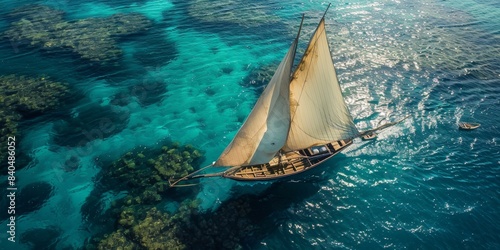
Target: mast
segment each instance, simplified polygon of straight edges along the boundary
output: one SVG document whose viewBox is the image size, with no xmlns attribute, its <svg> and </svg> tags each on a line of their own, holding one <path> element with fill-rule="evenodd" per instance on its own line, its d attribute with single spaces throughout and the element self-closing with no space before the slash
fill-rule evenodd
<svg viewBox="0 0 500 250">
<path fill-rule="evenodd" d="M 324 19 L 328 10 L 331 5 L 331 3 L 329 3 L 322 17 L 322 19 Z"/>
<path fill-rule="evenodd" d="M 295 43 L 298 44 L 298 42 L 300 35 L 303 24 L 304 18 L 305 18 L 305 14 L 303 12 L 302 16 L 301 21 L 298 32 L 297 31 L 297 35 L 295 39 Z M 297 46 L 295 46 L 295 50 L 294 50 L 292 58 L 295 58 L 296 54 L 296 50 Z M 293 67 L 293 62 L 292 65 Z"/>
</svg>

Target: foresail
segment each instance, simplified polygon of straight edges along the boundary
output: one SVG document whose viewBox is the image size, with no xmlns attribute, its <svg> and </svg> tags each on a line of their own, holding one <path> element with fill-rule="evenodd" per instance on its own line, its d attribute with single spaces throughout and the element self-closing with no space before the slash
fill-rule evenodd
<svg viewBox="0 0 500 250">
<path fill-rule="evenodd" d="M 294 74 L 290 86 L 290 99 L 291 121 L 290 129 L 288 138 L 283 148 L 285 150 L 297 150 L 307 148 L 312 146 L 325 144 L 334 141 L 356 137 L 359 133 L 354 124 L 343 98 L 331 56 L 326 35 L 324 19 L 322 19 L 315 33 L 312 38 L 306 51 Z"/>
<path fill-rule="evenodd" d="M 289 94 L 289 85 L 292 65 L 297 43 L 295 39 L 288 51 L 272 78 L 257 102 L 249 116 L 232 141 L 223 152 L 215 163 L 216 166 L 240 166 L 267 163 L 272 159 L 285 143 L 290 123 Z"/>
</svg>

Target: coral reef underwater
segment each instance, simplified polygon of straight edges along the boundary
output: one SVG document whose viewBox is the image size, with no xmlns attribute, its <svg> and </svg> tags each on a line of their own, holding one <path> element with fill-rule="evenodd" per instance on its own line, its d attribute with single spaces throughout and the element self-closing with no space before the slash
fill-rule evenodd
<svg viewBox="0 0 500 250">
<path fill-rule="evenodd" d="M 7 15 L 11 20 L 11 24 L 8 30 L 4 32 L 3 37 L 7 38 L 11 43 L 18 45 L 39 48 L 45 51 L 52 51 L 59 52 L 66 51 L 78 56 L 92 63 L 103 65 L 113 64 L 122 57 L 123 53 L 117 44 L 118 39 L 126 36 L 140 33 L 149 29 L 153 23 L 143 15 L 135 13 L 117 14 L 104 18 L 89 18 L 71 21 L 64 20 L 64 12 L 46 6 L 38 5 L 28 5 L 14 10 Z"/>
<path fill-rule="evenodd" d="M 113 231 L 92 239 L 87 247 L 91 249 L 135 249 L 139 248 L 150 249 L 182 249 L 186 246 L 179 241 L 176 235 L 180 229 L 179 226 L 181 222 L 197 211 L 198 203 L 195 199 L 190 199 L 180 192 L 183 201 L 175 213 L 170 214 L 160 209 L 164 198 L 169 195 L 173 196 L 180 195 L 174 190 L 169 189 L 169 179 L 185 175 L 194 170 L 203 159 L 202 152 L 190 145 L 181 145 L 177 143 L 170 143 L 158 149 L 137 148 L 123 155 L 117 160 L 108 165 L 103 167 L 98 177 L 101 188 L 98 192 L 118 192 L 126 191 L 127 195 L 113 202 L 110 208 L 106 210 L 98 210 L 101 206 L 98 195 L 90 195 L 86 202 L 82 207 L 82 215 L 95 223 L 109 224 L 109 218 L 113 218 Z M 100 216 L 95 214 L 100 212 Z"/>
<path fill-rule="evenodd" d="M 6 142 L 8 136 L 13 136 L 17 134 L 19 125 L 22 119 L 28 119 L 46 113 L 59 107 L 63 104 L 66 97 L 70 94 L 70 90 L 66 84 L 54 81 L 45 76 L 34 77 L 11 75 L 0 76 L 0 140 Z M 0 151 L 0 159 L 3 163 L 7 156 L 7 151 Z M 7 167 L 2 163 L 2 171 Z"/>
<path fill-rule="evenodd" d="M 127 189 L 129 193 L 126 204 L 150 204 L 161 200 L 161 194 L 165 193 L 169 186 L 168 179 L 186 175 L 194 170 L 194 166 L 198 165 L 203 158 L 202 153 L 197 149 L 190 145 L 181 145 L 177 143 L 171 143 L 171 145 L 161 147 L 159 150 L 154 150 L 139 148 L 125 154 L 119 159 L 115 161 L 109 167 L 104 167 L 99 177 L 108 180 L 113 180 L 117 182 L 108 187 L 117 191 L 123 189 Z"/>
</svg>

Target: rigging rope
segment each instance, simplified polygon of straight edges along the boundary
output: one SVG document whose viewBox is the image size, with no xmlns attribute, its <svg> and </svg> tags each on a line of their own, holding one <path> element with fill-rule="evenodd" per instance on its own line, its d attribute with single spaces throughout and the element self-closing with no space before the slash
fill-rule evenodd
<svg viewBox="0 0 500 250">
<path fill-rule="evenodd" d="M 390 122 L 380 126 L 373 129 L 372 129 L 362 132 L 359 133 L 359 136 L 363 136 L 379 130 L 381 130 L 390 127 L 399 123 L 411 116 L 412 115 L 407 115 L 407 116 L 399 120 L 394 122 Z"/>
<path fill-rule="evenodd" d="M 213 167 L 214 165 L 214 163 L 211 164 L 202 168 L 187 175 L 181 178 L 176 180 L 172 183 L 171 184 L 169 179 L 170 188 L 171 187 L 177 186 L 176 185 L 176 184 L 184 180 L 190 179 L 188 178 L 192 176 L 193 176 L 193 175 L 202 171 L 210 167 Z"/>
</svg>

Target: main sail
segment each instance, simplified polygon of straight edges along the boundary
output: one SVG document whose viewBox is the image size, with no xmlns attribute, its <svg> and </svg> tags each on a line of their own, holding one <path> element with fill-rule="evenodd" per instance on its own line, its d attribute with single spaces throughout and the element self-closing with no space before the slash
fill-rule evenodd
<svg viewBox="0 0 500 250">
<path fill-rule="evenodd" d="M 353 138 L 359 135 L 359 133 L 355 126 L 345 103 L 337 77 L 330 52 L 325 29 L 324 17 L 320 22 L 311 40 L 305 53 L 293 75 L 290 86 L 290 97 L 291 123 L 288 137 L 284 146 L 283 150 L 287 151 L 308 148 L 312 146 L 321 145 L 337 140 Z"/>
<path fill-rule="evenodd" d="M 289 91 L 290 75 L 297 44 L 297 39 L 295 39 L 284 58 L 281 62 L 271 80 L 258 100 L 246 121 L 240 129 L 231 143 L 227 146 L 214 165 L 221 166 L 241 166 L 268 163 L 283 146 L 287 138 L 290 122 Z"/>
</svg>

